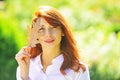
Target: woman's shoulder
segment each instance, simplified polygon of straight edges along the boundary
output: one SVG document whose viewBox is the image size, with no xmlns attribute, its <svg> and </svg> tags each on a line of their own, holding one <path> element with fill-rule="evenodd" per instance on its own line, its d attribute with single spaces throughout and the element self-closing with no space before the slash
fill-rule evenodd
<svg viewBox="0 0 120 80">
<path fill-rule="evenodd" d="M 81 64 L 82 66 L 84 69 L 84 70 L 81 68 L 80 68 L 78 73 L 78 77 L 80 77 L 83 79 L 81 80 L 90 80 L 89 72 L 89 68 L 87 64 L 83 62 L 80 62 L 80 66 Z M 80 75 L 81 75 L 82 76 L 80 76 Z"/>
<path fill-rule="evenodd" d="M 85 71 L 82 71 L 84 70 L 80 67 L 79 70 L 80 71 L 75 72 L 74 70 L 70 69 L 66 70 L 67 75 L 64 76 L 67 78 L 73 80 L 90 80 L 89 71 L 88 65 L 86 63 L 80 62 L 80 65 L 82 65 L 85 69 Z"/>
<path fill-rule="evenodd" d="M 81 61 L 79 63 L 80 67 L 80 71 L 82 69 L 83 72 L 87 70 L 86 69 L 88 68 L 88 65 L 85 63 Z"/>
</svg>

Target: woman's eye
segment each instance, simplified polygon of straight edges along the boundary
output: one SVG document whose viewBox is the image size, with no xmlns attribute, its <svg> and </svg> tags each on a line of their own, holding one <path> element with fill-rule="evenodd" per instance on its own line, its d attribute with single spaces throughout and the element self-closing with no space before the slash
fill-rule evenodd
<svg viewBox="0 0 120 80">
<path fill-rule="evenodd" d="M 44 31 L 44 28 L 41 28 L 37 31 L 40 32 Z"/>
<path fill-rule="evenodd" d="M 57 28 L 57 26 L 53 26 L 52 28 Z"/>
<path fill-rule="evenodd" d="M 39 30 L 44 30 L 44 28 L 40 28 Z"/>
<path fill-rule="evenodd" d="M 51 27 L 52 30 L 57 29 L 56 25 L 55 27 Z"/>
</svg>

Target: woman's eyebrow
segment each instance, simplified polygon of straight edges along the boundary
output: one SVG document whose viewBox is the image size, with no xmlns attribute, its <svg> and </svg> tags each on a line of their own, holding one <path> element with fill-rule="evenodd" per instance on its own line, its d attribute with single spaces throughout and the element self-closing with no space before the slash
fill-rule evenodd
<svg viewBox="0 0 120 80">
<path fill-rule="evenodd" d="M 42 24 L 41 23 L 40 27 L 44 27 L 46 25 Z"/>
</svg>

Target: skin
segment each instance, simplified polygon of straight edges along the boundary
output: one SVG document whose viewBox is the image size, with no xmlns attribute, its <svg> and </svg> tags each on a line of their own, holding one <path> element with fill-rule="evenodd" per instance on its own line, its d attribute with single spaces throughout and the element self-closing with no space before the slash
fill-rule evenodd
<svg viewBox="0 0 120 80">
<path fill-rule="evenodd" d="M 15 58 L 19 65 L 21 70 L 21 78 L 24 80 L 29 80 L 27 79 L 28 77 L 29 70 L 30 58 L 30 53 L 29 55 L 30 48 L 28 47 L 24 47 L 16 54 Z"/>
<path fill-rule="evenodd" d="M 60 55 L 60 44 L 62 37 L 63 35 L 64 37 L 64 35 L 60 27 L 58 26 L 51 26 L 44 18 L 41 18 L 36 22 L 40 24 L 35 26 L 36 29 L 35 29 L 37 32 L 37 38 L 39 39 L 39 43 L 41 44 L 43 52 L 42 51 L 41 61 L 43 66 L 43 70 L 45 73 L 47 66 L 48 66 L 52 64 L 52 60 L 59 55 Z M 24 80 L 28 80 L 29 68 L 30 60 L 30 56 L 29 52 L 31 48 L 29 47 L 24 47 L 17 53 L 15 58 L 18 63 L 19 67 L 20 65 L 21 72 L 21 76 Z"/>
</svg>

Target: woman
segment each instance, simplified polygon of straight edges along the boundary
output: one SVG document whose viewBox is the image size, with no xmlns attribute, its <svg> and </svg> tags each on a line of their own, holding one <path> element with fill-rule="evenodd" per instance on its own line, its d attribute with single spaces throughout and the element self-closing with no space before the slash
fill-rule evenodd
<svg viewBox="0 0 120 80">
<path fill-rule="evenodd" d="M 15 57 L 19 65 L 19 66 L 17 69 L 17 80 L 90 80 L 89 76 L 89 72 L 87 66 L 80 61 L 78 51 L 69 26 L 62 15 L 55 9 L 51 7 L 47 6 L 41 6 L 35 13 L 35 14 L 32 21 L 32 25 L 29 29 L 29 34 L 30 32 L 29 39 L 29 44 L 27 47 L 23 47 L 16 55 L 16 57 Z"/>
</svg>

